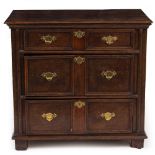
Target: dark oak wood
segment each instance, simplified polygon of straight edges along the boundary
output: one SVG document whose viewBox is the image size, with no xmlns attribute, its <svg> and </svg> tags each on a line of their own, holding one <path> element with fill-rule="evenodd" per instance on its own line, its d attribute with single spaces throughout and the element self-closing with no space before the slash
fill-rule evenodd
<svg viewBox="0 0 155 155">
<path fill-rule="evenodd" d="M 140 149 L 143 148 L 144 142 L 144 140 L 142 139 L 138 140 L 131 140 L 130 145 L 132 147 Z"/>
<path fill-rule="evenodd" d="M 28 147 L 28 141 L 24 140 L 15 140 L 15 146 L 16 150 L 26 150 Z"/>
<path fill-rule="evenodd" d="M 134 94 L 134 86 L 136 86 L 136 76 L 134 75 L 135 71 L 135 66 L 137 66 L 137 64 L 135 60 L 133 55 L 104 55 L 100 56 L 92 55 L 90 56 L 86 56 L 87 63 L 86 66 L 86 94 L 90 95 L 94 95 L 113 94 Z M 111 79 L 107 79 L 106 76 L 101 75 L 104 70 L 104 72 L 109 71 L 115 71 L 116 73 L 116 75 Z M 132 80 L 135 79 L 134 81 Z"/>
<path fill-rule="evenodd" d="M 87 110 L 87 118 L 86 116 L 87 122 L 87 130 L 94 133 L 94 132 L 101 133 L 127 133 L 134 132 L 134 128 L 135 124 L 134 120 L 136 120 L 134 112 L 135 106 L 136 108 L 135 101 L 133 100 L 116 100 L 109 99 L 111 100 L 92 100 L 88 101 Z M 107 121 L 105 118 L 101 117 L 101 114 L 105 113 L 108 112 L 115 113 L 115 116 L 110 119 L 112 120 Z"/>
<path fill-rule="evenodd" d="M 52 56 L 47 56 L 43 55 L 45 56 L 25 56 L 24 59 L 24 69 L 25 75 L 24 73 L 25 81 L 25 95 L 28 96 L 59 96 L 74 95 L 73 80 L 73 76 L 72 74 L 74 70 L 73 71 L 73 66 L 72 59 L 73 61 L 73 56 L 62 56 L 58 55 Z M 56 77 L 53 77 L 53 79 L 49 81 L 44 76 L 43 78 L 43 74 L 48 72 L 55 73 L 56 73 Z"/>
<path fill-rule="evenodd" d="M 46 100 L 45 101 L 41 100 L 33 100 L 29 101 L 25 101 L 26 106 L 25 110 L 26 120 L 26 134 L 29 135 L 46 135 L 58 133 L 69 133 L 71 128 L 71 101 L 67 100 L 66 101 L 60 100 L 54 100 L 50 101 Z M 49 114 L 48 113 L 56 114 L 56 117 L 53 118 L 53 120 L 48 120 L 41 115 L 45 114 Z"/>
<path fill-rule="evenodd" d="M 15 144 L 17 150 L 26 150 L 28 146 L 28 141 L 55 140 L 127 140 L 131 147 L 139 148 L 143 148 L 144 139 L 147 138 L 144 127 L 145 97 L 146 47 L 147 29 L 152 22 L 140 9 L 125 10 L 14 10 L 5 22 L 11 28 L 12 50 L 13 74 L 14 112 L 14 125 L 15 127 L 13 137 Z M 112 114 L 111 118 L 105 117 L 105 113 Z M 51 36 L 46 40 L 44 40 L 45 36 Z M 48 76 L 44 76 L 47 72 L 51 72 Z M 106 38 L 115 39 L 107 41 Z M 51 73 L 57 74 L 54 77 Z M 54 40 L 47 40 L 53 38 Z"/>
<path fill-rule="evenodd" d="M 150 24 L 151 20 L 144 14 L 142 10 L 138 9 L 124 9 L 120 10 L 45 10 L 14 10 L 6 21 L 6 24 L 40 24 L 67 23 L 71 23 L 69 24 L 76 23 L 120 23 L 130 23 L 128 24 L 135 23 L 146 24 Z"/>
<path fill-rule="evenodd" d="M 89 50 L 115 50 L 115 49 L 119 50 L 132 49 L 136 48 L 137 41 L 136 43 L 135 41 L 137 36 L 136 33 L 137 33 L 135 29 L 127 29 L 123 30 L 117 29 L 88 29 L 87 32 L 87 43 L 86 48 Z M 110 36 L 108 35 L 114 36 L 118 38 L 113 44 L 106 44 L 106 42 L 101 38 L 103 37 Z"/>
<path fill-rule="evenodd" d="M 122 134 L 124 133 L 119 134 L 121 133 L 116 134 L 110 133 L 103 134 L 99 133 L 101 134 L 83 134 L 85 135 L 80 134 L 74 135 L 76 134 L 72 135 L 68 136 L 69 135 L 45 135 L 41 136 L 43 135 L 35 136 L 17 136 L 19 137 L 13 136 L 13 139 L 20 140 L 27 140 L 31 141 L 31 140 L 35 141 L 48 140 L 52 141 L 63 140 L 63 141 L 72 140 L 76 141 L 79 140 L 79 141 L 82 140 L 125 140 L 129 142 L 129 144 L 131 144 L 131 140 L 141 140 L 147 138 L 146 135 L 142 134 L 143 135 L 138 134 L 140 135 L 134 133 Z"/>
<path fill-rule="evenodd" d="M 86 106 L 82 107 L 83 108 L 78 108 L 74 106 L 74 105 L 73 103 L 72 110 L 72 114 L 73 112 L 72 117 L 72 130 L 71 130 L 74 135 L 74 133 L 77 134 L 82 134 L 86 133 Z"/>
<path fill-rule="evenodd" d="M 72 36 L 70 30 L 66 30 L 50 29 L 49 30 L 43 29 L 45 30 L 39 29 L 35 29 L 37 30 L 29 30 L 25 31 L 24 36 L 25 36 L 24 41 L 24 50 L 56 50 L 71 50 L 72 48 Z M 53 36 L 57 39 L 50 44 L 46 43 L 45 41 L 41 39 L 44 36 L 49 36 L 47 35 Z"/>
</svg>

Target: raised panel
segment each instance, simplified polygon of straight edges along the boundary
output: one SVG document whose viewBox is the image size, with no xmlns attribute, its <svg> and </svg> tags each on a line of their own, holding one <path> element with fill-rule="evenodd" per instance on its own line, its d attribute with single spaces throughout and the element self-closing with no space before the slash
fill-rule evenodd
<svg viewBox="0 0 155 155">
<path fill-rule="evenodd" d="M 131 99 L 122 99 L 124 100 L 118 99 L 103 99 L 99 100 L 91 100 L 87 101 L 87 113 L 86 117 L 87 121 L 87 130 L 88 132 L 113 133 L 121 133 L 125 132 L 127 133 L 132 132 L 135 125 L 135 121 L 136 117 L 135 109 L 136 105 L 135 106 L 135 101 Z"/>
<path fill-rule="evenodd" d="M 116 50 L 132 49 L 137 48 L 137 42 L 134 41 L 137 40 L 137 32 L 133 29 L 93 29 L 89 30 L 88 28 L 87 33 L 87 38 L 86 49 L 91 50 L 111 50 L 118 49 Z"/>
<path fill-rule="evenodd" d="M 24 34 L 24 49 L 27 50 L 71 50 L 72 48 L 72 34 L 69 30 L 61 29 L 37 29 L 33 30 L 29 29 L 30 30 L 26 30 Z"/>
<path fill-rule="evenodd" d="M 29 101 L 25 101 L 25 105 L 26 109 L 25 114 L 26 112 L 26 131 L 27 135 L 34 135 L 38 134 L 43 135 L 61 133 L 59 134 L 65 133 L 69 133 L 71 128 L 71 101 L 57 100 L 31 100 Z M 51 117 L 47 115 L 47 117 L 43 116 L 46 114 L 49 114 L 54 115 L 53 118 L 49 118 Z"/>
<path fill-rule="evenodd" d="M 26 56 L 24 57 L 25 73 L 25 95 L 28 96 L 55 96 L 74 95 L 73 70 L 72 56 L 61 56 L 61 57 L 57 55 L 53 56 Z"/>
<path fill-rule="evenodd" d="M 134 94 L 136 90 L 135 91 L 136 83 L 136 75 L 135 71 L 137 67 L 137 65 L 136 58 L 132 55 L 101 55 L 99 56 L 87 56 L 86 67 L 86 95 L 121 95 Z"/>
</svg>

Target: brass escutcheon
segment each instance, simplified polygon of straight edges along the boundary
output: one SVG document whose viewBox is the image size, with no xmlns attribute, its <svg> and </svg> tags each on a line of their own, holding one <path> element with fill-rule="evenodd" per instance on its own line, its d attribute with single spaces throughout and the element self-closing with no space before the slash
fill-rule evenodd
<svg viewBox="0 0 155 155">
<path fill-rule="evenodd" d="M 78 38 L 79 39 L 85 36 L 85 32 L 79 30 L 75 32 L 74 31 L 74 36 Z"/>
<path fill-rule="evenodd" d="M 78 100 L 80 101 L 76 101 L 74 104 L 74 106 L 80 109 L 81 108 L 85 106 L 85 102 Z"/>
<path fill-rule="evenodd" d="M 85 62 L 85 58 L 78 56 L 79 57 L 74 57 L 74 62 L 76 62 L 78 64 L 83 64 L 81 63 Z"/>
</svg>

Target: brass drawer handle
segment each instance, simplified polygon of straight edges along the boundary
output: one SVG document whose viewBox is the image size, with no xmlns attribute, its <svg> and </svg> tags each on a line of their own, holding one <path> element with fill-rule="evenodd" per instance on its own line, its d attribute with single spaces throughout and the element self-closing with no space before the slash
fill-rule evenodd
<svg viewBox="0 0 155 155">
<path fill-rule="evenodd" d="M 78 38 L 79 39 L 85 36 L 85 32 L 79 30 L 75 32 L 74 31 L 74 36 Z"/>
<path fill-rule="evenodd" d="M 74 57 L 74 62 L 78 64 L 81 64 L 85 62 L 85 58 L 78 56 L 79 57 Z"/>
<path fill-rule="evenodd" d="M 100 39 L 103 41 L 105 41 L 106 44 L 110 45 L 114 43 L 114 42 L 118 40 L 118 37 L 116 36 L 107 35 L 109 36 L 104 36 Z"/>
<path fill-rule="evenodd" d="M 80 109 L 81 108 L 85 106 L 85 102 L 78 100 L 80 101 L 76 101 L 74 104 L 74 106 Z"/>
<path fill-rule="evenodd" d="M 57 77 L 57 73 L 53 72 L 54 73 L 50 72 L 44 72 L 40 75 L 48 81 L 52 81 L 53 78 Z"/>
<path fill-rule="evenodd" d="M 101 118 L 105 119 L 107 121 L 111 120 L 112 118 L 116 116 L 117 115 L 113 112 L 111 113 L 109 112 L 105 112 L 107 113 L 103 113 L 99 116 L 101 116 Z"/>
<path fill-rule="evenodd" d="M 46 36 L 41 36 L 41 38 L 39 38 L 47 44 L 51 44 L 56 41 L 56 37 L 54 36 L 48 35 L 44 35 Z"/>
<path fill-rule="evenodd" d="M 101 76 L 107 78 L 105 79 L 111 80 L 115 75 L 116 77 L 117 73 L 116 71 L 106 70 L 108 71 L 103 71 L 101 72 Z"/>
<path fill-rule="evenodd" d="M 57 117 L 57 114 L 53 113 L 44 113 L 40 116 L 43 116 L 41 117 L 45 119 L 49 122 L 50 122 L 55 118 Z"/>
</svg>

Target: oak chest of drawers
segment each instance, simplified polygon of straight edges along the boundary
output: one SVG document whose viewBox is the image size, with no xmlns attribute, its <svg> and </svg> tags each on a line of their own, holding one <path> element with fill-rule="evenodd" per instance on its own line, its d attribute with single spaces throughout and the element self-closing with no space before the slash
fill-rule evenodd
<svg viewBox="0 0 155 155">
<path fill-rule="evenodd" d="M 124 140 L 129 142 L 132 147 L 142 148 L 144 140 L 146 136 L 144 129 L 144 111 L 145 89 L 145 69 L 147 29 L 152 21 L 140 10 L 61 10 L 31 11 L 17 10 L 13 11 L 5 23 L 11 27 L 13 65 L 13 80 L 14 102 L 14 124 L 15 126 L 13 138 L 15 142 L 17 150 L 26 149 L 29 141 L 42 140 Z"/>
</svg>

